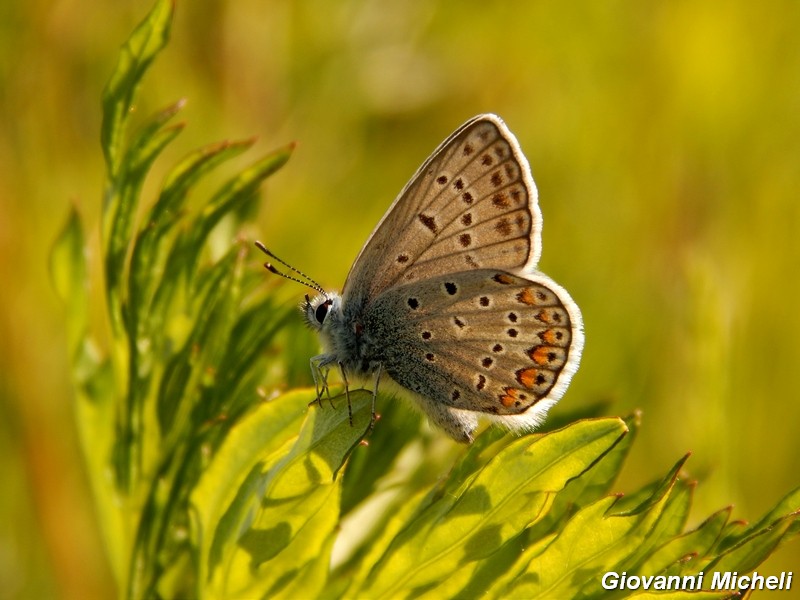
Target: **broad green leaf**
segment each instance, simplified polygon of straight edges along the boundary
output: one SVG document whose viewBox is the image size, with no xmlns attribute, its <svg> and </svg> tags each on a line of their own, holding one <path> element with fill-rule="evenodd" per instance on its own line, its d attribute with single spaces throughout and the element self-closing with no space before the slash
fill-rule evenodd
<svg viewBox="0 0 800 600">
<path fill-rule="evenodd" d="M 352 394 L 354 426 L 349 426 L 347 410 L 332 410 L 328 407 L 310 410 L 296 441 L 272 465 L 264 464 L 251 474 L 251 488 L 243 495 L 239 495 L 234 517 L 229 518 L 229 533 L 223 538 L 215 537 L 215 547 L 227 538 L 226 550 L 217 551 L 218 560 L 209 573 L 212 597 L 259 597 L 278 594 L 289 588 L 306 590 L 304 595 L 312 596 L 321 590 L 305 588 L 299 576 L 308 569 L 316 570 L 314 563 L 331 550 L 330 537 L 338 521 L 341 479 L 336 476 L 347 457 L 366 431 L 370 423 L 371 398 L 368 393 L 356 392 Z"/>
<path fill-rule="evenodd" d="M 616 445 L 579 477 L 572 479 L 555 498 L 553 505 L 546 517 L 525 532 L 528 539 L 537 540 L 556 528 L 578 510 L 592 503 L 612 491 L 611 487 L 630 451 L 640 427 L 640 415 L 634 414 L 624 420 L 629 433 L 620 439 Z"/>
<path fill-rule="evenodd" d="M 641 562 L 648 552 L 663 541 L 664 531 L 661 523 L 667 522 L 667 527 L 672 526 L 671 510 L 676 494 L 679 515 L 682 511 L 685 500 L 688 496 L 681 493 L 677 478 L 689 456 L 686 455 L 674 465 L 670 472 L 656 486 L 653 494 L 632 510 L 619 511 L 616 505 L 611 516 L 631 521 L 635 526 L 628 531 L 626 537 L 621 543 L 610 546 L 597 555 L 594 568 L 608 570 L 623 571 L 630 567 L 632 571 L 638 562 Z M 581 590 L 580 597 L 591 597 L 602 592 L 600 581 L 591 577 Z"/>
<path fill-rule="evenodd" d="M 251 494 L 257 491 L 254 481 L 260 477 L 261 470 L 270 468 L 279 458 L 277 451 L 287 445 L 297 436 L 302 420 L 308 411 L 308 391 L 297 391 L 261 404 L 257 409 L 230 429 L 222 445 L 209 464 L 191 495 L 191 502 L 197 517 L 197 537 L 200 549 L 200 583 L 203 584 L 225 556 L 233 552 L 240 530 L 243 513 Z"/>
<path fill-rule="evenodd" d="M 288 585 L 279 580 L 269 591 L 267 597 L 277 600 L 295 600 L 299 598 L 319 598 L 330 589 L 329 578 L 330 558 L 337 531 L 333 529 L 329 534 L 316 558 L 312 557 L 292 575 Z"/>
<path fill-rule="evenodd" d="M 472 597 L 484 594 L 495 582 L 499 581 L 528 544 L 533 531 L 539 532 L 537 540 L 547 528 L 540 527 L 562 508 L 555 505 L 564 496 L 569 499 L 574 492 L 576 483 L 584 479 L 590 481 L 597 476 L 597 472 L 601 471 L 610 464 L 619 464 L 620 458 L 613 458 L 614 454 L 625 456 L 626 441 L 629 435 L 627 425 L 623 424 L 625 435 L 617 437 L 607 450 L 589 464 L 583 472 L 567 481 L 563 489 L 550 496 L 550 504 L 545 515 L 517 536 L 512 536 L 495 552 L 480 564 L 470 564 L 460 568 L 448 578 L 445 588 L 464 597 Z M 562 522 L 567 518 L 562 514 L 559 518 Z M 565 433 L 569 432 L 571 428 L 565 428 Z M 436 590 L 431 592 L 435 597 Z M 592 487 L 587 482 L 587 488 Z M 607 462 L 608 456 L 612 459 Z M 610 480 L 605 484 L 610 485 Z"/>
<path fill-rule="evenodd" d="M 617 499 L 614 495 L 599 500 L 578 512 L 559 533 L 547 537 L 525 550 L 513 577 L 504 588 L 496 588 L 492 596 L 497 598 L 508 597 L 575 597 L 584 581 L 599 572 L 598 563 L 607 564 L 602 558 L 606 551 L 624 542 L 628 533 L 637 526 L 635 518 L 612 517 L 608 514 Z"/>
<path fill-rule="evenodd" d="M 608 492 L 630 449 L 639 426 L 639 415 L 635 414 L 624 421 L 630 432 L 620 439 L 616 445 L 579 476 L 569 481 L 565 488 L 555 496 L 553 503 L 546 516 L 489 558 L 474 573 L 459 595 L 466 597 L 475 597 L 483 593 L 489 584 L 502 590 L 501 582 L 507 580 L 506 573 L 526 548 L 546 537 L 551 531 L 560 529 L 570 517 L 575 512 L 599 499 L 602 495 Z"/>
<path fill-rule="evenodd" d="M 401 589 L 425 589 L 439 580 L 442 572 L 450 572 L 469 563 L 484 559 L 543 515 L 550 505 L 553 493 L 563 488 L 570 479 L 577 476 L 617 443 L 627 430 L 623 422 L 616 418 L 580 422 L 553 434 L 527 436 L 510 443 L 491 460 L 454 495 L 447 494 L 430 505 L 398 537 L 370 574 L 364 594 L 373 597 L 391 597 Z"/>
<path fill-rule="evenodd" d="M 515 442 L 519 441 L 519 437 L 500 428 L 490 428 L 483 432 L 479 436 L 455 462 L 441 488 L 435 492 L 437 496 L 455 495 L 459 494 L 461 489 L 492 461 L 496 459 L 497 455 Z"/>
<path fill-rule="evenodd" d="M 458 483 L 472 476 L 503 448 L 517 438 L 498 428 L 490 428 L 480 434 L 472 445 L 467 448 L 453 444 L 458 454 L 435 453 L 429 451 L 423 446 L 425 438 L 416 437 L 406 449 L 412 456 L 420 453 L 423 458 L 415 470 L 404 483 L 392 482 L 390 486 L 383 485 L 371 499 L 346 516 L 343 522 L 342 534 L 345 538 L 353 536 L 353 530 L 357 528 L 363 539 L 359 548 L 354 551 L 350 562 L 339 566 L 340 573 L 336 573 L 333 577 L 346 578 L 350 586 L 367 576 L 374 563 L 387 549 L 404 524 L 409 522 L 433 503 L 436 499 L 449 494 L 446 487 L 439 486 L 427 493 L 419 493 L 420 488 L 426 490 L 441 477 L 438 462 L 432 458 L 440 454 L 449 462 L 456 458 L 447 481 L 458 488 Z M 401 423 L 411 417 L 418 418 L 395 400 L 391 405 L 391 410 L 370 438 L 370 447 L 356 452 L 347 467 L 344 480 L 346 489 L 348 480 L 358 481 L 363 473 L 351 471 L 354 463 L 361 457 L 363 463 L 383 465 L 385 471 L 390 463 L 380 459 L 396 457 L 386 457 L 382 444 L 388 441 L 387 448 L 393 448 L 392 439 L 407 443 L 408 439 L 394 431 L 397 416 Z M 376 502 L 383 505 L 383 515 L 364 536 L 363 531 L 366 526 L 362 517 L 362 511 L 370 523 L 375 522 Z M 399 454 L 396 459 L 407 465 L 408 457 Z M 357 577 L 352 575 L 353 568 L 360 572 Z M 403 420 L 403 410 L 406 414 Z"/>
<path fill-rule="evenodd" d="M 599 582 L 592 574 L 611 569 L 630 556 L 647 537 L 659 520 L 669 497 L 679 469 L 683 463 L 682 459 L 656 489 L 656 494 L 642 502 L 635 510 L 621 512 L 616 505 L 617 497 L 603 499 L 578 512 L 551 541 L 536 544 L 529 550 L 530 558 L 523 560 L 517 570 L 519 576 L 510 582 L 505 592 L 523 597 L 541 595 L 545 597 L 590 597 L 603 592 Z"/>
</svg>

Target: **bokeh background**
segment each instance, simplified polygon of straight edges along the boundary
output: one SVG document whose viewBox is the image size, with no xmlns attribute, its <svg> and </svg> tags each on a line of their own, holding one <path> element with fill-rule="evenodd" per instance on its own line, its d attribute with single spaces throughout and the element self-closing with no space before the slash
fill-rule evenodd
<svg viewBox="0 0 800 600">
<path fill-rule="evenodd" d="M 582 367 L 554 415 L 604 402 L 603 414 L 620 415 L 643 409 L 642 431 L 617 489 L 630 491 L 664 473 L 685 452 L 692 451 L 688 475 L 698 479 L 693 522 L 733 502 L 736 517 L 755 520 L 798 484 L 800 284 L 800 4 L 793 2 L 552 2 L 241 0 L 179 4 L 171 42 L 145 81 L 138 108 L 144 115 L 185 96 L 187 129 L 156 168 L 147 189 L 151 191 L 171 162 L 211 140 L 257 136 L 260 153 L 294 140 L 299 144 L 288 165 L 268 181 L 254 234 L 329 288 L 341 287 L 350 264 L 373 227 L 416 167 L 459 123 L 480 112 L 498 112 L 515 132 L 533 168 L 545 221 L 541 268 L 568 289 L 584 311 L 587 341 Z M 118 47 L 149 8 L 148 1 L 13 1 L 0 3 L 0 481 L 0 597 L 107 597 L 114 592 L 93 515 L 72 416 L 63 311 L 49 285 L 46 254 L 72 203 L 81 210 L 96 249 L 103 166 L 99 146 L 100 94 L 116 60 Z M 797 569 L 800 546 L 782 547 L 760 571 Z"/>
</svg>

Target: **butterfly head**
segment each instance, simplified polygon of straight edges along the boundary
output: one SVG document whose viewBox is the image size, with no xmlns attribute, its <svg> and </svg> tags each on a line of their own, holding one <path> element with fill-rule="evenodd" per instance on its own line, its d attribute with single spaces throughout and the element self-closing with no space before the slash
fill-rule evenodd
<svg viewBox="0 0 800 600">
<path fill-rule="evenodd" d="M 324 332 L 326 322 L 330 325 L 336 318 L 329 318 L 333 315 L 338 315 L 341 305 L 341 298 L 339 294 L 326 292 L 320 284 L 305 274 L 276 256 L 259 241 L 254 244 L 269 257 L 276 260 L 296 273 L 299 277 L 289 275 L 280 271 L 270 262 L 264 263 L 265 267 L 271 272 L 284 278 L 305 285 L 318 293 L 313 299 L 306 295 L 305 300 L 300 307 L 304 315 L 307 325 L 318 332 Z"/>
<path fill-rule="evenodd" d="M 311 328 L 317 331 L 323 331 L 326 322 L 330 323 L 340 311 L 341 305 L 341 295 L 334 293 L 321 293 L 312 298 L 306 295 L 305 300 L 301 306 L 307 324 Z"/>
</svg>

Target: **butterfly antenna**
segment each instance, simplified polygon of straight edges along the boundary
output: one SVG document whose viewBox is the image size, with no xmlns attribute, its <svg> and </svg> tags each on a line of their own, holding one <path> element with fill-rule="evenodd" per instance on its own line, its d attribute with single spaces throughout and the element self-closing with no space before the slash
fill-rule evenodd
<svg viewBox="0 0 800 600">
<path fill-rule="evenodd" d="M 305 279 L 305 280 L 285 274 L 279 271 L 269 262 L 264 263 L 265 268 L 272 273 L 289 280 L 294 281 L 312 289 L 320 293 L 327 298 L 327 294 L 320 284 L 301 271 L 290 265 L 275 255 L 263 245 L 260 241 L 256 241 L 255 245 L 269 257 L 277 261 L 292 271 Z"/>
</svg>

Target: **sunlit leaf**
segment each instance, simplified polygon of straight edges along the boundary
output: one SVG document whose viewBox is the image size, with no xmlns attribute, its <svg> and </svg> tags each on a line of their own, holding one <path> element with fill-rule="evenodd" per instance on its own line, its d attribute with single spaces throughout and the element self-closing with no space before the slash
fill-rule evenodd
<svg viewBox="0 0 800 600">
<path fill-rule="evenodd" d="M 278 455 L 273 452 L 278 444 L 251 420 L 243 422 L 242 437 L 229 437 L 217 460 L 239 460 L 240 468 L 226 462 L 212 471 L 242 481 L 244 486 L 226 492 L 227 497 L 235 497 L 219 521 L 224 528 L 215 531 L 209 553 L 209 576 L 215 597 L 272 595 L 291 585 L 306 568 L 318 561 L 325 548 L 330 549 L 329 535 L 335 530 L 339 512 L 340 479 L 336 476 L 346 458 L 364 434 L 369 423 L 371 400 L 367 394 L 352 394 L 354 427 L 347 425 L 347 411 L 318 408 L 310 411 L 295 441 L 283 444 Z M 275 420 L 269 415 L 276 410 L 286 410 L 285 404 L 290 398 L 277 398 L 251 419 Z M 220 487 L 206 475 L 199 489 L 207 490 Z M 197 505 L 209 505 L 201 492 L 194 496 Z M 216 493 L 217 512 L 226 504 Z M 307 396 L 293 396 L 291 401 L 308 400 Z"/>
<path fill-rule="evenodd" d="M 799 513 L 795 512 L 778 519 L 774 522 L 749 535 L 737 544 L 709 563 L 705 569 L 719 571 L 735 571 L 746 573 L 753 570 L 770 555 L 781 542 L 796 522 Z"/>
<path fill-rule="evenodd" d="M 496 551 L 510 539 L 541 518 L 550 507 L 553 495 L 615 445 L 627 430 L 621 421 L 613 419 L 577 423 L 568 429 L 548 435 L 526 437 L 515 441 L 502 450 L 477 473 L 462 483 L 456 494 L 447 494 L 421 512 L 397 538 L 387 552 L 377 563 L 370 574 L 364 594 L 376 597 L 395 594 L 402 588 L 425 588 L 440 581 L 441 573 L 454 571 L 466 563 L 476 564 Z M 447 585 L 457 583 L 448 578 Z"/>
</svg>

